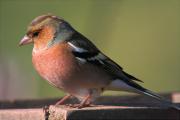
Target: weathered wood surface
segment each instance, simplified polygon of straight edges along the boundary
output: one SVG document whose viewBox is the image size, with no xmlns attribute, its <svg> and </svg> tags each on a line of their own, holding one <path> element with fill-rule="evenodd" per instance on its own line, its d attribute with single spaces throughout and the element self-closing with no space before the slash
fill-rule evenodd
<svg viewBox="0 0 180 120">
<path fill-rule="evenodd" d="M 77 120 L 77 119 L 81 120 L 86 119 L 114 119 L 131 120 L 129 119 L 136 120 L 146 119 L 153 120 L 180 120 L 180 111 L 175 109 L 169 108 L 166 106 L 164 106 L 159 102 L 148 97 L 146 97 L 138 95 L 133 95 L 135 96 L 108 96 L 99 98 L 95 106 L 81 109 L 78 109 L 65 106 L 55 106 L 51 105 L 45 112 L 42 107 L 46 105 L 54 104 L 58 99 L 54 99 L 34 100 L 28 100 L 6 101 L 1 101 L 0 104 L 0 120 L 42 120 L 46 119 L 53 120 L 64 120 L 68 119 L 69 120 L 73 119 Z M 164 96 L 174 102 L 176 102 L 180 103 L 180 93 L 174 93 L 172 94 L 165 94 Z M 70 103 L 75 103 L 78 101 L 73 99 L 68 101 Z M 179 105 L 180 107 L 180 104 L 176 104 Z"/>
<path fill-rule="evenodd" d="M 72 120 L 88 120 L 86 119 L 93 120 L 102 120 L 106 119 L 111 120 L 118 120 L 116 119 L 123 120 L 165 120 L 180 120 L 180 112 L 178 112 L 178 110 L 168 108 L 150 107 L 132 107 L 108 106 L 103 106 L 91 107 L 80 109 L 75 109 L 64 107 L 61 106 L 61 107 L 50 106 L 49 111 L 49 117 L 48 115 L 49 120 L 67 120 L 65 119 Z"/>
</svg>

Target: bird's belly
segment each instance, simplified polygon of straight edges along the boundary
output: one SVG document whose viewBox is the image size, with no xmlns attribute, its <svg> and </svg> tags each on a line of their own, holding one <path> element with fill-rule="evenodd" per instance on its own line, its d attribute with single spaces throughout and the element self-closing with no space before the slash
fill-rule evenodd
<svg viewBox="0 0 180 120">
<path fill-rule="evenodd" d="M 90 65 L 86 64 L 87 65 L 81 65 L 77 66 L 79 67 L 78 71 L 76 71 L 76 77 L 74 77 L 72 81 L 70 86 L 68 87 L 67 87 L 66 91 L 74 96 L 75 96 L 80 100 L 81 100 L 91 94 L 91 101 L 94 101 L 103 91 L 105 87 L 109 84 L 110 78 L 103 72 L 99 69 L 95 67 L 92 66 L 94 65 Z"/>
</svg>

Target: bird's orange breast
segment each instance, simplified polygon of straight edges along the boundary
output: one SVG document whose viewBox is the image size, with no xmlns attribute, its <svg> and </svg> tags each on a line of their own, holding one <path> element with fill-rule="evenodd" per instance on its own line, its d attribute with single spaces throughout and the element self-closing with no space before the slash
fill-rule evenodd
<svg viewBox="0 0 180 120">
<path fill-rule="evenodd" d="M 75 65 L 77 64 L 72 54 L 68 45 L 63 43 L 60 44 L 57 44 L 47 49 L 40 51 L 33 52 L 33 56 L 32 61 L 35 68 L 43 78 L 47 80 L 52 84 L 59 88 L 63 87 L 63 84 L 72 78 L 75 71 Z"/>
</svg>

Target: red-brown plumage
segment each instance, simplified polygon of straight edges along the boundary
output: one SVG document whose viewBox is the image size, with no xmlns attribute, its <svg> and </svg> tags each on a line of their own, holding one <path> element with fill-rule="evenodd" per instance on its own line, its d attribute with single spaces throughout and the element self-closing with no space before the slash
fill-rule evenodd
<svg viewBox="0 0 180 120">
<path fill-rule="evenodd" d="M 71 52 L 69 47 L 68 44 L 60 43 L 62 44 L 58 44 L 54 45 L 51 47 L 41 51 L 42 50 L 34 52 L 33 52 L 32 56 L 33 55 L 32 59 L 34 66 L 39 73 L 43 78 L 48 80 L 49 82 L 57 87 L 61 88 L 65 82 L 63 81 L 68 82 L 68 80 L 70 80 L 76 68 L 75 67 L 77 63 L 73 57 L 74 57 Z"/>
<path fill-rule="evenodd" d="M 36 50 L 41 49 L 46 47 L 49 41 L 53 39 L 55 31 L 53 27 L 51 26 L 45 26 L 41 31 L 37 37 L 38 38 L 34 40 L 34 47 Z"/>
</svg>

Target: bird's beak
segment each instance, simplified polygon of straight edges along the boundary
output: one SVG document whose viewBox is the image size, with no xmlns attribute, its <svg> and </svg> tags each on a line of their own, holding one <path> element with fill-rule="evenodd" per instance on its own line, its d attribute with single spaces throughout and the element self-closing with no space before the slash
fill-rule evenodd
<svg viewBox="0 0 180 120">
<path fill-rule="evenodd" d="M 29 38 L 26 34 L 21 40 L 19 43 L 19 47 L 20 46 L 32 43 L 33 42 L 31 38 Z"/>
</svg>

